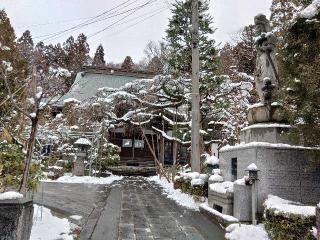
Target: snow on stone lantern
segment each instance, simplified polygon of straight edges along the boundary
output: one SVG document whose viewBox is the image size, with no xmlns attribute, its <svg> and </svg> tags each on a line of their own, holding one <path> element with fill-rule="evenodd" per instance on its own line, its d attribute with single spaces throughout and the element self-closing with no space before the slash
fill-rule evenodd
<svg viewBox="0 0 320 240">
<path fill-rule="evenodd" d="M 73 166 L 73 170 L 72 172 L 74 176 L 84 176 L 85 165 L 85 161 L 87 161 L 88 154 L 88 150 L 90 149 L 92 145 L 91 141 L 85 138 L 79 138 L 74 144 L 78 149 L 78 150 L 76 154 L 76 158 L 74 161 Z"/>
</svg>

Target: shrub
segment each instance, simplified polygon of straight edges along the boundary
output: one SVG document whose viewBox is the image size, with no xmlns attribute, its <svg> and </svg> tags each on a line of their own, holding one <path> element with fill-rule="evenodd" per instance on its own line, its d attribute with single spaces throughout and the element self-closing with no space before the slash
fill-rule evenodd
<svg viewBox="0 0 320 240">
<path fill-rule="evenodd" d="M 269 235 L 272 240 L 313 240 L 314 238 L 311 232 L 313 226 L 315 226 L 316 220 L 315 212 L 315 208 L 311 206 L 302 206 L 297 203 L 274 196 L 269 195 L 267 199 L 264 204 L 265 208 L 264 215 L 264 220 L 265 228 Z"/>
<path fill-rule="evenodd" d="M 101 160 L 101 170 L 103 171 L 107 170 L 107 167 L 116 166 L 118 166 L 120 161 L 120 157 L 119 154 L 121 150 L 118 146 L 110 143 L 103 145 L 101 150 L 102 152 L 100 162 Z"/>
<path fill-rule="evenodd" d="M 18 188 L 23 174 L 25 157 L 21 147 L 17 145 L 13 144 L 4 143 L 0 143 L 0 192 L 4 191 L 5 189 L 10 188 L 16 189 Z M 28 186 L 28 190 L 36 190 L 37 184 L 41 177 L 41 169 L 39 163 L 32 162 L 29 173 Z"/>
</svg>

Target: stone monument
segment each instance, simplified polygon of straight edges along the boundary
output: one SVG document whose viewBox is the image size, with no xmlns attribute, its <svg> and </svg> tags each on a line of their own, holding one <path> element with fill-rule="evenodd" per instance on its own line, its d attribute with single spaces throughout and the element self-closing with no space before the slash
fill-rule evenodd
<svg viewBox="0 0 320 240">
<path fill-rule="evenodd" d="M 79 138 L 74 144 L 78 149 L 77 153 L 76 154 L 76 159 L 74 160 L 72 172 L 73 176 L 84 176 L 85 164 L 85 163 L 88 159 L 88 150 L 91 148 L 92 144 L 89 139 L 83 138 Z"/>
<path fill-rule="evenodd" d="M 256 90 L 259 96 L 259 103 L 252 105 L 248 111 L 248 118 L 249 126 L 243 129 L 241 133 L 241 144 L 234 146 L 225 146 L 220 151 L 220 167 L 222 175 L 225 181 L 233 181 L 241 178 L 246 175 L 245 169 L 254 162 L 260 170 L 259 175 L 259 180 L 257 184 L 258 213 L 262 215 L 263 209 L 263 203 L 269 194 L 273 194 L 282 198 L 307 204 L 316 204 L 320 198 L 320 169 L 311 164 L 312 153 L 315 149 L 291 145 L 288 134 L 291 128 L 281 116 L 281 107 L 276 101 L 277 91 L 279 83 L 278 69 L 275 57 L 276 38 L 271 31 L 269 22 L 264 15 L 260 14 L 255 17 L 257 58 L 255 76 Z"/>
</svg>

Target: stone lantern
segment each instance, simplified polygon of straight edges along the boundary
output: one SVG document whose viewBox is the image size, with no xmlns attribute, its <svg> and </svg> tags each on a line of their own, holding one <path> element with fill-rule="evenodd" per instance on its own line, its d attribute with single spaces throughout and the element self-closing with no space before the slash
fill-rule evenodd
<svg viewBox="0 0 320 240">
<path fill-rule="evenodd" d="M 91 141 L 85 138 L 79 138 L 74 144 L 78 149 L 77 153 L 76 154 L 76 159 L 74 160 L 73 167 L 73 172 L 72 170 L 73 176 L 84 176 L 85 164 L 86 159 L 87 161 L 88 155 L 88 151 L 92 146 L 92 145 Z"/>
<path fill-rule="evenodd" d="M 249 172 L 249 176 L 250 182 L 252 182 L 252 219 L 252 223 L 253 225 L 257 225 L 256 215 L 257 209 L 257 187 L 256 183 L 259 179 L 258 178 L 258 173 L 259 171 L 257 167 L 254 163 L 253 163 L 249 165 L 246 170 L 247 171 Z"/>
</svg>

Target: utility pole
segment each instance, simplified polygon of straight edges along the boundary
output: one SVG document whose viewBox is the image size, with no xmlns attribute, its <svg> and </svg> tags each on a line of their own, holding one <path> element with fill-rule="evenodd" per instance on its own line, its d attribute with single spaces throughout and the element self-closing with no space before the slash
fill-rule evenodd
<svg viewBox="0 0 320 240">
<path fill-rule="evenodd" d="M 192 0 L 192 125 L 191 148 L 191 167 L 193 172 L 200 172 L 200 105 L 199 84 L 199 70 L 200 66 L 199 61 L 199 0 Z"/>
</svg>

